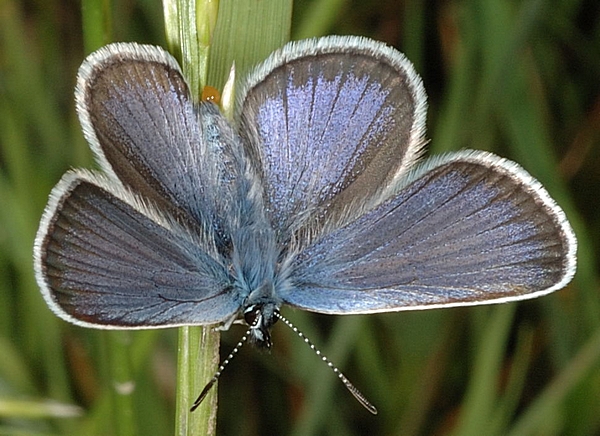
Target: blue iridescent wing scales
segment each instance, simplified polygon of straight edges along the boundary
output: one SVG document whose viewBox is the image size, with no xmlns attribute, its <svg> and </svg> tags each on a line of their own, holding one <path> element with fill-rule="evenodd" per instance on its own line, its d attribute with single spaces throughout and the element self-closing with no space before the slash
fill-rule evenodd
<svg viewBox="0 0 600 436">
<path fill-rule="evenodd" d="M 279 234 L 281 243 L 286 243 L 298 229 L 319 227 L 325 224 L 338 227 L 346 218 L 356 216 L 366 207 L 374 205 L 383 199 L 420 154 L 425 114 L 425 95 L 421 82 L 410 63 L 399 53 L 383 44 L 357 37 L 330 37 L 290 44 L 274 54 L 252 74 L 240 92 L 238 122 L 242 136 L 263 180 L 266 202 L 272 225 Z"/>
<path fill-rule="evenodd" d="M 291 279 L 295 285 L 281 296 L 290 305 L 317 312 L 343 314 L 394 311 L 492 303 L 531 298 L 559 289 L 569 282 L 575 270 L 575 237 L 563 213 L 540 184 L 514 163 L 483 152 L 461 152 L 433 160 L 416 170 L 396 196 L 342 228 L 320 236 L 296 258 Z"/>
<path fill-rule="evenodd" d="M 104 172 L 144 198 L 201 232 L 207 232 L 223 246 L 229 245 L 230 234 L 246 220 L 252 220 L 263 207 L 248 195 L 256 180 L 249 168 L 241 143 L 230 124 L 214 104 L 205 101 L 195 105 L 176 61 L 165 51 L 157 47 L 128 43 L 116 43 L 105 47 L 90 55 L 80 68 L 76 91 L 77 109 L 86 138 Z"/>
<path fill-rule="evenodd" d="M 202 241 L 194 234 L 145 204 L 126 190 L 118 190 L 103 176 L 93 173 L 79 171 L 67 173 L 52 192 L 51 199 L 42 219 L 36 242 L 35 259 L 37 279 L 45 299 L 54 312 L 62 318 L 79 325 L 98 328 L 149 328 L 196 324 L 211 324 L 224 321 L 236 313 L 240 306 L 242 297 L 235 293 L 226 269 L 220 261 L 215 247 L 208 241 Z"/>
</svg>

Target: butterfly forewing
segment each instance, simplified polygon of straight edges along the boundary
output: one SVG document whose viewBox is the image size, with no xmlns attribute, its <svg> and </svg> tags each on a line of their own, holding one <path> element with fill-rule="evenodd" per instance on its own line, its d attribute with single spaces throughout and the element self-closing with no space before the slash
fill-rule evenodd
<svg viewBox="0 0 600 436">
<path fill-rule="evenodd" d="M 485 153 L 462 152 L 424 164 L 422 169 L 416 171 L 412 181 L 395 197 L 341 229 L 322 235 L 296 259 L 295 273 L 293 279 L 297 286 L 282 296 L 287 303 L 309 310 L 328 313 L 364 313 L 459 305 L 481 304 L 531 298 L 563 287 L 572 277 L 575 265 L 575 237 L 563 213 L 539 184 L 515 164 Z"/>
<path fill-rule="evenodd" d="M 77 324 L 105 328 L 146 328 L 190 324 L 208 324 L 222 321 L 234 314 L 241 304 L 241 298 L 232 291 L 226 269 L 216 259 L 216 250 L 209 251 L 210 243 L 195 239 L 194 235 L 138 202 L 131 194 L 121 190 L 122 199 L 106 190 L 107 182 L 105 178 L 84 172 L 66 174 L 52 192 L 51 201 L 44 215 L 36 243 L 36 269 L 44 297 L 52 309 L 61 317 Z"/>
</svg>

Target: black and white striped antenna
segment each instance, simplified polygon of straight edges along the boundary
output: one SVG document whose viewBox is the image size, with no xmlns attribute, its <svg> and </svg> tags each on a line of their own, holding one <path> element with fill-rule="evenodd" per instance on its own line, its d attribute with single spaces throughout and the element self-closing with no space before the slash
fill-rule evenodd
<svg viewBox="0 0 600 436">
<path fill-rule="evenodd" d="M 366 398 L 334 364 L 293 324 L 276 310 L 275 316 L 285 324 L 301 338 L 315 353 L 324 362 L 330 367 L 347 389 L 357 400 L 360 404 L 373 414 L 378 414 L 377 410 Z M 220 365 L 218 369 L 214 375 L 204 388 L 203 390 L 190 409 L 191 413 L 200 405 L 219 378 L 226 367 L 247 341 L 253 327 L 252 325 L 247 331 L 224 361 Z"/>
<path fill-rule="evenodd" d="M 247 341 L 253 327 L 250 327 L 231 352 L 224 361 L 220 364 L 218 369 L 211 379 L 206 385 L 199 396 L 195 401 L 190 409 L 191 412 L 195 411 L 200 405 L 219 378 L 225 368 L 235 356 L 241 348 Z"/>
<path fill-rule="evenodd" d="M 320 357 L 322 361 L 326 363 L 333 371 L 348 390 L 357 400 L 358 402 L 370 412 L 375 415 L 378 413 L 374 405 L 368 401 L 364 395 L 350 381 L 333 363 L 330 359 L 326 356 L 294 325 L 286 318 L 278 312 L 275 312 L 275 315 L 292 330 L 314 351 L 316 355 Z"/>
</svg>

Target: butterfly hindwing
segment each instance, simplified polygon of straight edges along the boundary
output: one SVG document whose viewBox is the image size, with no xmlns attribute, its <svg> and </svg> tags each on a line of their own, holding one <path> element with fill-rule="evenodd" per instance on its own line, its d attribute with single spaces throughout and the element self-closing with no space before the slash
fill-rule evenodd
<svg viewBox="0 0 600 436">
<path fill-rule="evenodd" d="M 365 206 L 376 204 L 397 181 L 418 156 L 422 148 L 426 98 L 421 82 L 410 63 L 399 53 L 381 43 L 357 37 L 328 37 L 289 44 L 269 57 L 250 77 L 240 92 L 239 118 L 240 134 L 246 142 L 264 180 L 265 195 L 273 227 L 282 235 L 281 240 L 286 242 L 295 231 L 306 226 L 317 227 L 326 221 L 329 226 L 339 225 L 345 218 L 359 214 Z"/>
<path fill-rule="evenodd" d="M 231 232 L 248 216 L 253 217 L 261 206 L 247 196 L 255 181 L 239 139 L 216 105 L 206 102 L 195 104 L 177 63 L 167 52 L 157 47 L 128 43 L 117 43 L 106 46 L 88 57 L 79 70 L 76 93 L 77 107 L 86 138 L 105 172 L 161 209 L 198 228 L 198 232 L 208 232 L 223 245 L 228 244 Z"/>
</svg>

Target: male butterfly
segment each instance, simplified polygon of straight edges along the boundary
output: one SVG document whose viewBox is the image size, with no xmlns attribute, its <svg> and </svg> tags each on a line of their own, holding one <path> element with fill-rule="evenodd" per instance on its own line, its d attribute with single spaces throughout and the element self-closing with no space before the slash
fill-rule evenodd
<svg viewBox="0 0 600 436">
<path fill-rule="evenodd" d="M 36 278 L 47 303 L 58 316 L 80 326 L 110 329 L 134 329 L 225 323 L 241 317 L 250 324 L 249 337 L 259 345 L 270 346 L 270 330 L 282 305 L 328 314 L 360 314 L 505 302 L 537 297 L 564 287 L 575 273 L 576 238 L 564 214 L 540 184 L 515 163 L 479 150 L 450 153 L 417 163 L 423 149 L 426 96 L 420 79 L 405 56 L 381 43 L 358 37 L 329 37 L 290 43 L 272 55 L 240 84 L 233 121 L 227 119 L 213 102 L 194 102 L 177 62 L 161 48 L 130 43 L 111 44 L 90 55 L 80 68 L 76 91 L 77 112 L 101 171 L 71 170 L 54 187 L 41 221 L 34 248 Z"/>
</svg>

